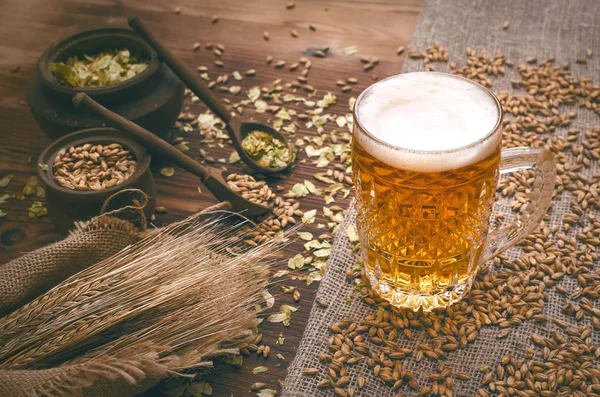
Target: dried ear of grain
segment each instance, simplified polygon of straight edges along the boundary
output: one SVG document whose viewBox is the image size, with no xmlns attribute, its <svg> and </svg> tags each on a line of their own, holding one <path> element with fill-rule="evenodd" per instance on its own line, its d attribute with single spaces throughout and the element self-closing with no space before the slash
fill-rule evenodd
<svg viewBox="0 0 600 397">
<path fill-rule="evenodd" d="M 260 302 L 260 293 L 267 281 L 264 260 L 271 250 L 267 244 L 237 256 L 229 256 L 224 249 L 233 241 L 236 227 L 217 215 L 204 218 L 196 215 L 169 227 L 141 233 L 130 224 L 111 217 L 100 217 L 62 241 L 29 254 L 3 266 L 2 271 L 13 272 L 2 287 L 2 291 L 14 284 L 26 284 L 40 275 L 56 279 L 65 262 L 75 269 L 81 265 L 68 262 L 80 257 L 101 258 L 103 254 L 114 254 L 82 270 L 39 297 L 0 319 L 0 379 L 4 396 L 20 396 L 25 388 L 29 388 L 38 395 L 60 390 L 70 395 L 104 396 L 108 394 L 133 395 L 156 382 L 169 371 L 211 366 L 210 362 L 201 359 L 223 354 L 235 354 L 237 343 L 253 335 L 248 329 L 257 325 L 254 304 Z M 44 264 L 40 274 L 32 274 L 32 263 Z M 257 264 L 252 271 L 239 271 L 251 263 Z M 54 368 L 37 371 L 39 367 Z"/>
</svg>

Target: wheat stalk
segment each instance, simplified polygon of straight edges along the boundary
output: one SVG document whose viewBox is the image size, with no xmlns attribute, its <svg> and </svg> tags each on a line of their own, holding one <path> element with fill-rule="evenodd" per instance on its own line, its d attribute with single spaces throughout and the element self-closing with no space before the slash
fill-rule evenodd
<svg viewBox="0 0 600 397">
<path fill-rule="evenodd" d="M 256 324 L 256 314 L 252 309 L 267 281 L 266 270 L 276 248 L 273 244 L 262 245 L 234 257 L 226 253 L 236 242 L 243 240 L 244 224 L 232 224 L 221 215 L 208 220 L 195 217 L 150 234 L 138 243 L 130 246 L 113 256 L 78 273 L 40 297 L 0 320 L 0 369 L 24 369 L 70 361 L 75 363 L 102 357 L 133 357 L 155 352 L 161 363 L 173 362 L 176 369 L 196 366 L 201 358 L 217 354 L 223 342 L 240 335 Z"/>
</svg>

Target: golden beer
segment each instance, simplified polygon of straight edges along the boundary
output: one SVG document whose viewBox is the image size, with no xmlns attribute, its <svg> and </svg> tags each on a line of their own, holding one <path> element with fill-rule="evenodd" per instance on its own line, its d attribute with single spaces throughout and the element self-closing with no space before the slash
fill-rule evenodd
<svg viewBox="0 0 600 397">
<path fill-rule="evenodd" d="M 500 153 L 499 149 L 477 163 L 454 170 L 426 173 L 392 168 L 374 157 L 363 149 L 357 141 L 353 143 L 353 159 L 358 212 L 357 219 L 362 237 L 365 265 L 380 287 L 378 292 L 386 298 L 391 298 L 396 290 L 419 291 L 419 295 L 409 294 L 395 302 L 398 306 L 419 307 L 442 306 L 460 296 L 474 273 L 480 259 L 493 203 Z"/>
<path fill-rule="evenodd" d="M 357 226 L 366 272 L 375 291 L 398 307 L 429 310 L 446 306 L 458 300 L 471 286 L 478 266 L 485 260 L 511 245 L 524 234 L 523 225 L 518 225 L 518 235 L 511 232 L 493 242 L 490 249 L 484 253 L 488 238 L 488 231 L 501 162 L 501 129 L 502 111 L 497 99 L 485 88 L 464 78 L 442 73 L 408 73 L 383 80 L 366 89 L 355 103 L 352 159 L 357 211 Z M 526 225 L 529 230 L 537 224 L 549 204 L 548 186 L 554 183 L 550 175 L 539 179 L 545 183 L 544 211 Z M 547 168 L 548 156 L 542 149 L 524 149 L 537 152 L 526 154 L 545 166 L 546 173 L 552 173 L 553 165 Z M 520 152 L 515 158 L 527 157 Z"/>
</svg>

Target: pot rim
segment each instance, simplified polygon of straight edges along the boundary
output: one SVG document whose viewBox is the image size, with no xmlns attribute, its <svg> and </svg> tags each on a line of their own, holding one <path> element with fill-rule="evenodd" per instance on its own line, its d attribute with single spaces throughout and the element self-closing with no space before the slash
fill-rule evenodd
<svg viewBox="0 0 600 397">
<path fill-rule="evenodd" d="M 127 188 L 137 183 L 145 173 L 149 171 L 151 157 L 146 149 L 130 138 L 114 128 L 104 127 L 97 127 L 74 131 L 52 142 L 40 155 L 38 159 L 37 172 L 40 179 L 46 187 L 56 193 L 66 195 L 78 196 L 82 199 L 96 199 L 104 197 L 108 198 L 113 194 L 119 191 Z M 56 153 L 66 147 L 80 145 L 94 142 L 102 143 L 103 142 L 118 143 L 130 150 L 134 155 L 137 161 L 136 171 L 132 175 L 121 184 L 105 189 L 84 191 L 71 189 L 63 187 L 55 181 L 52 170 Z M 47 170 L 41 169 L 40 164 L 49 166 Z"/>
<path fill-rule="evenodd" d="M 162 63 L 158 57 L 157 53 L 151 48 L 149 44 L 130 29 L 122 28 L 104 27 L 106 28 L 97 28 L 83 31 L 63 37 L 52 44 L 44 51 L 38 60 L 37 67 L 41 82 L 46 86 L 65 94 L 74 95 L 80 92 L 84 92 L 91 96 L 108 94 L 120 92 L 138 84 L 159 71 L 160 67 Z M 143 71 L 133 77 L 118 83 L 100 87 L 74 87 L 62 84 L 56 79 L 50 69 L 50 64 L 59 56 L 69 48 L 83 41 L 93 40 L 98 38 L 111 37 L 123 37 L 135 41 L 139 46 L 144 48 L 150 55 L 148 67 Z"/>
</svg>

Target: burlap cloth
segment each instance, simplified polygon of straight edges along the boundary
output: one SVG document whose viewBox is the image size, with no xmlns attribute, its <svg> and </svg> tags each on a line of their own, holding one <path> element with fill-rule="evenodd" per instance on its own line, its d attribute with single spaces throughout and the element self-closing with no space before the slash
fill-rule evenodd
<svg viewBox="0 0 600 397">
<path fill-rule="evenodd" d="M 540 60 L 555 57 L 558 65 L 570 60 L 573 74 L 590 76 L 598 85 L 600 65 L 600 2 L 593 0 L 566 1 L 562 0 L 429 0 L 425 5 L 409 48 L 423 51 L 436 41 L 448 49 L 450 60 L 461 66 L 465 64 L 465 51 L 469 47 L 477 51 L 485 48 L 492 57 L 499 49 L 518 66 L 531 56 Z M 317 297 L 330 303 L 327 309 L 314 305 L 301 343 L 294 360 L 290 365 L 282 394 L 286 397 L 301 396 L 332 396 L 332 390 L 320 391 L 315 384 L 325 376 L 310 377 L 302 374 L 303 368 L 319 368 L 322 374 L 326 368 L 317 361 L 317 353 L 328 353 L 329 326 L 345 316 L 356 321 L 375 313 L 375 309 L 367 305 L 358 297 L 348 300 L 344 298 L 354 292 L 345 275 L 345 269 L 357 262 L 344 230 L 356 220 L 352 203 L 335 241 L 326 274 L 320 284 Z M 531 344 L 530 334 L 545 335 L 560 328 L 550 322 L 542 325 L 530 320 L 515 328 L 505 339 L 497 339 L 497 326 L 483 327 L 475 342 L 448 354 L 445 363 L 456 371 L 465 371 L 471 376 L 471 380 L 454 382 L 453 396 L 475 396 L 484 375 L 480 366 L 496 367 L 505 353 L 520 357 Z M 368 385 L 355 396 L 383 397 L 396 395 L 413 396 L 418 394 L 405 386 L 396 393 L 373 377 L 373 370 L 363 362 L 349 369 L 350 385 L 355 387 L 358 375 L 366 377 Z M 543 314 L 550 318 L 563 320 L 571 327 L 592 326 L 588 318 L 577 323 L 573 317 L 564 315 L 560 309 L 565 299 L 552 289 L 548 289 L 549 299 L 545 304 Z M 435 370 L 436 361 L 430 360 L 416 361 L 411 357 L 402 360 L 404 367 L 412 372 L 421 387 L 432 383 L 428 376 Z M 576 110 L 579 115 L 569 128 L 576 128 L 582 133 L 600 125 L 599 115 L 578 107 L 565 107 L 564 111 Z M 553 204 L 550 224 L 562 226 L 562 216 L 569 212 L 570 192 L 564 192 Z M 513 94 L 510 79 L 520 80 L 516 67 L 508 70 L 504 77 L 491 78 L 495 92 L 506 90 Z M 397 338 L 398 346 L 416 351 L 417 344 L 427 341 L 426 331 L 413 329 L 413 339 Z M 422 60 L 407 59 L 403 68 L 404 73 L 423 70 Z M 585 65 L 575 64 L 575 60 L 584 56 L 588 48 L 593 49 L 594 55 Z M 561 281 L 560 286 L 573 291 L 576 287 L 575 279 L 569 277 Z M 495 211 L 510 213 L 510 203 L 506 200 L 495 206 Z M 583 171 L 588 177 L 599 172 L 597 161 L 591 168 Z M 521 250 L 517 247 L 508 251 L 508 258 L 517 258 Z M 596 346 L 600 344 L 600 334 L 594 330 L 592 340 Z M 435 63 L 435 71 L 445 71 L 448 65 Z M 566 128 L 558 128 L 554 135 L 566 136 Z M 505 21 L 511 21 L 508 30 L 501 29 Z M 571 230 L 570 235 L 580 232 L 582 225 Z M 588 211 L 600 217 L 600 210 Z"/>
</svg>

